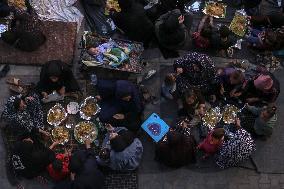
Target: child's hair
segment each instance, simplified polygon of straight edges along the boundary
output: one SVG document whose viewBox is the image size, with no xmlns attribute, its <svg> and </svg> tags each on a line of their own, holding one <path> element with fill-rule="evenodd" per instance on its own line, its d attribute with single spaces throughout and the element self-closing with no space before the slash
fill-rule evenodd
<svg viewBox="0 0 284 189">
<path fill-rule="evenodd" d="M 243 73 L 239 70 L 235 70 L 237 71 L 232 72 L 230 77 L 231 77 L 235 80 L 241 82 L 243 82 L 245 78 L 244 77 Z"/>
<path fill-rule="evenodd" d="M 230 34 L 231 33 L 228 27 L 224 25 L 222 25 L 219 30 L 220 36 L 222 38 L 228 37 Z"/>
<path fill-rule="evenodd" d="M 200 33 L 201 36 L 207 38 L 211 38 L 212 34 L 212 28 L 209 24 L 209 26 L 203 27 Z"/>
<path fill-rule="evenodd" d="M 212 137 L 219 140 L 222 139 L 223 135 L 224 137 L 225 131 L 223 128 L 218 128 L 216 129 L 212 132 Z"/>
<path fill-rule="evenodd" d="M 63 166 L 63 164 L 61 160 L 57 159 L 52 162 L 52 167 L 55 171 L 60 172 L 62 170 Z"/>
<path fill-rule="evenodd" d="M 268 117 L 269 119 L 274 116 L 277 110 L 277 107 L 274 105 L 270 105 L 266 107 L 262 110 L 267 112 L 269 116 Z"/>
<path fill-rule="evenodd" d="M 167 74 L 164 80 L 164 82 L 166 86 L 170 86 L 174 84 L 175 82 L 175 78 L 174 74 L 170 73 L 168 74 Z"/>
</svg>

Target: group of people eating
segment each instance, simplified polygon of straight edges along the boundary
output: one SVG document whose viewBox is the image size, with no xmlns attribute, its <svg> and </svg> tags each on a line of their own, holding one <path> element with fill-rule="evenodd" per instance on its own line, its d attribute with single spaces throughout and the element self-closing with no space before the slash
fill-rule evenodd
<svg viewBox="0 0 284 189">
<path fill-rule="evenodd" d="M 235 44 L 236 39 L 228 27 L 223 25 L 218 29 L 214 26 L 213 17 L 207 15 L 202 18 L 195 33 L 190 32 L 194 15 L 184 12 L 184 6 L 187 1 L 181 0 L 164 0 L 150 9 L 144 10 L 145 3 L 143 0 L 118 0 L 121 10 L 120 12 L 111 11 L 110 16 L 116 25 L 129 40 L 143 42 L 145 49 L 152 43 L 157 43 L 160 48 L 175 52 L 179 50 L 186 50 L 187 54 L 173 62 L 173 73 L 167 74 L 161 86 L 162 97 L 168 100 L 175 101 L 178 105 L 176 125 L 171 125 L 169 132 L 155 145 L 155 161 L 170 167 L 176 168 L 198 162 L 200 153 L 202 161 L 214 156 L 217 167 L 224 168 L 236 166 L 250 157 L 256 148 L 255 139 L 267 140 L 272 134 L 277 120 L 277 108 L 275 102 L 280 92 L 280 84 L 273 74 L 260 67 L 253 66 L 244 71 L 234 65 L 226 67 L 218 68 L 210 57 L 203 53 L 191 51 L 193 47 L 204 50 L 215 49 L 220 56 L 228 56 L 228 48 Z M 11 155 L 11 163 L 16 175 L 29 179 L 36 178 L 47 172 L 55 184 L 54 189 L 98 189 L 104 187 L 104 170 L 127 171 L 137 170 L 142 159 L 143 151 L 143 145 L 139 138 L 145 104 L 145 100 L 139 85 L 127 80 L 107 80 L 99 78 L 94 87 L 97 92 L 95 97 L 101 108 L 98 118 L 104 124 L 106 131 L 99 153 L 95 153 L 90 140 L 86 139 L 84 148 L 78 149 L 66 148 L 64 153 L 56 153 L 54 149 L 61 144 L 56 140 L 48 147 L 42 144 L 42 140 L 49 140 L 51 136 L 46 129 L 43 110 L 44 104 L 61 100 L 66 97 L 77 98 L 82 95 L 82 91 L 72 71 L 68 65 L 58 60 L 53 60 L 46 63 L 42 68 L 40 74 L 40 79 L 34 88 L 27 90 L 24 82 L 16 78 L 6 80 L 12 90 L 22 94 L 9 97 L 1 117 L 9 123 L 9 127 L 18 139 L 13 148 Z M 14 12 L 14 19 L 10 30 L 2 34 L 1 40 L 6 42 L 23 51 L 34 51 L 45 42 L 46 38 L 40 29 L 40 21 L 37 17 L 36 13 L 27 1 L 27 10 L 20 10 L 16 7 L 9 6 L 4 2 L 0 4 L 0 16 L 4 17 Z M 249 47 L 259 50 L 280 50 L 284 45 L 283 12 L 278 15 L 259 15 L 255 9 L 261 1 L 254 1 L 254 6 L 246 1 L 242 1 L 251 21 L 251 34 L 244 37 Z M 245 118 L 237 115 L 233 124 L 217 124 L 215 128 L 210 128 L 203 124 L 203 118 L 210 108 L 219 107 L 227 104 L 233 104 L 241 108 Z M 246 123 L 246 115 L 254 118 L 251 123 Z M 98 54 L 96 49 L 92 49 L 94 56 Z M 197 137 L 194 131 L 198 131 Z"/>
</svg>

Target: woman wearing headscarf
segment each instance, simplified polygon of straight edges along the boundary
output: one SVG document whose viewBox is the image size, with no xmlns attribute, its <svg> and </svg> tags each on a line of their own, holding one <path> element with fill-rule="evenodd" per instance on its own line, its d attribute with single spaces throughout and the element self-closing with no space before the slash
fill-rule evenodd
<svg viewBox="0 0 284 189">
<path fill-rule="evenodd" d="M 43 122 L 43 113 L 39 98 L 36 94 L 32 94 L 32 95 L 25 97 L 21 95 L 17 96 L 11 96 L 6 103 L 4 107 L 4 109 L 2 113 L 2 118 L 10 124 L 15 131 L 16 132 L 20 134 L 25 132 L 32 133 L 41 133 L 45 135 L 49 135 L 49 133 L 43 130 L 44 127 Z"/>
<path fill-rule="evenodd" d="M 105 123 L 109 123 L 116 127 L 121 126 L 126 126 L 129 130 L 133 131 L 137 131 L 140 127 L 140 117 L 143 110 L 140 92 L 137 86 L 129 81 L 125 80 L 119 80 L 115 81 L 111 80 L 98 80 L 97 87 L 98 92 L 99 96 L 96 97 L 100 100 L 101 111 L 99 115 L 100 120 Z"/>
<path fill-rule="evenodd" d="M 239 119 L 237 119 L 236 124 L 236 128 L 235 132 L 229 132 L 225 135 L 223 143 L 218 152 L 216 155 L 216 163 L 219 167 L 223 169 L 226 168 L 236 166 L 241 162 L 249 158 L 251 155 L 255 150 L 255 145 L 254 141 L 251 136 L 248 132 L 241 128 Z"/>
<path fill-rule="evenodd" d="M 195 162 L 196 143 L 192 135 L 190 134 L 189 129 L 184 126 L 180 127 L 178 127 L 174 129 L 173 129 L 157 144 L 155 154 L 155 159 L 160 162 L 170 167 L 178 168 Z"/>
<path fill-rule="evenodd" d="M 56 91 L 61 95 L 68 95 L 68 93 L 76 92 L 80 92 L 80 88 L 71 70 L 66 63 L 63 62 L 59 60 L 53 60 L 48 62 L 42 67 L 40 75 L 40 80 L 37 85 L 37 91 L 45 98 L 51 93 L 55 91 Z"/>
<path fill-rule="evenodd" d="M 176 80 L 177 86 L 177 91 L 182 95 L 187 90 L 193 88 L 198 88 L 203 92 L 207 92 L 211 88 L 210 84 L 215 81 L 216 77 L 216 71 L 215 66 L 213 62 L 209 56 L 195 52 L 189 52 L 188 54 L 181 58 L 175 61 L 173 67 L 177 74 L 178 75 Z"/>
<path fill-rule="evenodd" d="M 191 43 L 190 30 L 192 21 L 192 17 L 189 15 L 184 15 L 184 17 L 179 9 L 175 9 L 163 15 L 156 21 L 155 26 L 155 32 L 159 42 L 162 47 L 172 50 L 177 50 L 189 48 Z"/>
<path fill-rule="evenodd" d="M 270 103 L 275 102 L 280 92 L 280 86 L 279 81 L 272 75 L 274 74 L 260 74 L 254 79 L 249 81 L 244 85 L 242 95 L 243 100 L 249 103 L 249 104 L 253 104 Z"/>
<path fill-rule="evenodd" d="M 14 170 L 17 175 L 28 179 L 31 179 L 37 176 L 38 176 L 45 171 L 47 166 L 55 159 L 55 154 L 52 150 L 55 146 L 59 144 L 58 142 L 54 142 L 49 148 L 45 148 L 47 147 L 41 145 L 35 140 L 31 137 L 27 136 L 23 138 L 18 142 L 16 142 L 13 148 L 11 158 L 11 162 Z"/>
<path fill-rule="evenodd" d="M 146 47 L 152 39 L 154 32 L 154 28 L 153 24 L 149 18 L 148 18 L 144 9 L 143 5 L 133 0 L 118 0 L 121 10 L 121 12 L 117 13 L 113 13 L 112 18 L 117 27 L 121 29 L 130 40 L 138 41 L 139 42 L 143 42 Z"/>
<path fill-rule="evenodd" d="M 132 132 L 127 130 L 128 129 L 121 127 L 116 128 L 112 128 L 111 132 L 106 135 L 102 145 L 102 149 L 97 158 L 98 163 L 103 166 L 109 167 L 110 169 L 120 171 L 128 171 L 135 170 L 139 165 L 141 161 L 143 152 L 143 147 L 141 141 L 137 138 L 136 138 Z"/>
<path fill-rule="evenodd" d="M 11 11 L 12 9 L 14 13 L 14 18 L 12 21 L 11 28 L 10 30 L 3 33 L 1 39 L 5 42 L 23 51 L 25 51 L 29 52 L 37 50 L 46 40 L 46 38 L 43 33 L 41 27 L 41 22 L 38 17 L 35 11 L 31 6 L 28 1 L 25 1 L 26 6 L 27 10 L 22 9 L 24 8 L 15 7 L 11 7 Z"/>
</svg>

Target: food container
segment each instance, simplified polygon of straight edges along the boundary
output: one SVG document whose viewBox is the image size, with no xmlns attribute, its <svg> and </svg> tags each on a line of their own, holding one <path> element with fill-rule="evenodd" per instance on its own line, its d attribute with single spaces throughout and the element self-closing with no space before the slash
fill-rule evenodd
<svg viewBox="0 0 284 189">
<path fill-rule="evenodd" d="M 50 125 L 57 126 L 61 124 L 66 118 L 67 117 L 67 113 L 64 108 L 61 104 L 58 103 L 52 107 L 48 112 L 47 117 L 47 121 Z"/>
<path fill-rule="evenodd" d="M 245 34 L 247 30 L 248 22 L 247 16 L 244 10 L 237 10 L 235 13 L 235 15 L 229 27 L 232 32 L 241 37 L 243 37 Z"/>
<path fill-rule="evenodd" d="M 203 118 L 202 119 L 204 125 L 208 127 L 211 131 L 217 124 L 222 119 L 222 115 L 219 107 L 214 107 L 216 108 L 212 108 L 208 110 L 207 110 Z"/>
<path fill-rule="evenodd" d="M 204 14 L 212 16 L 216 18 L 225 18 L 226 12 L 226 7 L 228 6 L 222 3 L 211 1 L 208 2 L 206 2 L 203 11 Z"/>
<path fill-rule="evenodd" d="M 97 101 L 94 97 L 90 96 L 86 98 L 80 106 L 80 116 L 82 119 L 89 120 L 94 116 L 99 113 L 101 109 L 97 103 Z"/>
<path fill-rule="evenodd" d="M 62 145 L 68 142 L 69 140 L 69 133 L 67 129 L 61 126 L 57 127 L 55 127 L 51 132 L 52 137 L 52 141 L 60 141 L 60 145 L 61 143 Z"/>
<path fill-rule="evenodd" d="M 67 106 L 67 110 L 68 114 L 72 114 L 73 115 L 77 114 L 79 111 L 79 104 L 76 102 L 70 102 Z"/>
<path fill-rule="evenodd" d="M 97 139 L 98 131 L 97 126 L 92 122 L 88 121 L 84 121 L 77 124 L 74 129 L 74 136 L 77 141 L 82 144 L 88 139 L 92 142 Z"/>
<path fill-rule="evenodd" d="M 237 114 L 240 110 L 239 108 L 233 105 L 229 104 L 228 104 L 224 106 L 223 113 L 223 122 L 226 124 L 230 124 L 235 123 L 236 117 L 237 119 Z"/>
</svg>

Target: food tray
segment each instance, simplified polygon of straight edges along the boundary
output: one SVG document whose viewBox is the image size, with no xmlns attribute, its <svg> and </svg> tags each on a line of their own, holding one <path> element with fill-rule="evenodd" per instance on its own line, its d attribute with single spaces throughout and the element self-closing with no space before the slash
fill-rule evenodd
<svg viewBox="0 0 284 189">
<path fill-rule="evenodd" d="M 218 107 L 214 107 L 216 108 L 212 108 L 208 110 L 207 110 L 203 118 L 202 117 L 203 124 L 211 129 L 215 128 L 215 127 L 220 120 L 222 119 L 222 115 L 220 111 L 220 108 Z"/>
<path fill-rule="evenodd" d="M 204 14 L 212 16 L 216 18 L 225 18 L 227 5 L 226 5 L 222 3 L 211 1 L 207 2 L 206 1 L 203 11 Z"/>
<path fill-rule="evenodd" d="M 88 139 L 92 142 L 97 138 L 98 132 L 97 126 L 92 122 L 88 121 L 84 121 L 77 124 L 74 129 L 74 136 L 77 141 L 82 144 L 86 142 L 84 141 Z"/>
<path fill-rule="evenodd" d="M 240 110 L 239 108 L 233 105 L 229 104 L 228 104 L 224 106 L 223 115 L 223 122 L 226 124 L 230 124 L 235 123 L 235 120 L 237 116 L 237 114 Z"/>
<path fill-rule="evenodd" d="M 52 137 L 52 141 L 60 141 L 60 145 L 61 143 L 62 145 L 68 142 L 69 140 L 69 134 L 68 130 L 64 127 L 62 126 L 58 126 L 60 127 L 55 127 L 51 132 Z"/>
<path fill-rule="evenodd" d="M 86 98 L 80 106 L 80 117 L 85 120 L 89 120 L 94 116 L 99 113 L 101 109 L 98 104 L 96 99 L 94 97 L 90 96 Z"/>
<path fill-rule="evenodd" d="M 67 117 L 67 113 L 61 104 L 58 103 L 56 104 L 50 109 L 49 110 L 47 116 L 47 120 L 48 124 L 55 126 L 57 126 L 61 124 L 66 118 Z"/>
<path fill-rule="evenodd" d="M 232 32 L 241 37 L 243 37 L 245 34 L 247 30 L 248 22 L 247 16 L 244 10 L 237 10 L 235 13 L 234 17 L 229 27 Z"/>
</svg>

